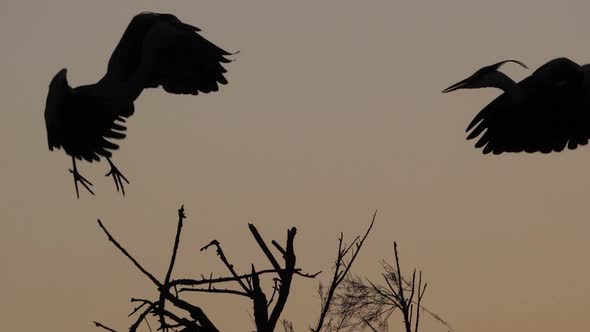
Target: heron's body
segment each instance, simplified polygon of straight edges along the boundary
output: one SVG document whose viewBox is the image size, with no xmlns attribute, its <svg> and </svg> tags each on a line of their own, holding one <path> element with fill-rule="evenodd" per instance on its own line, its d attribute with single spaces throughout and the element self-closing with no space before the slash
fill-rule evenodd
<svg viewBox="0 0 590 332">
<path fill-rule="evenodd" d="M 482 148 L 483 153 L 524 152 L 532 153 L 537 152 L 545 153 L 562 151 L 566 146 L 570 149 L 574 149 L 581 145 L 586 145 L 590 136 L 590 89 L 590 80 L 588 67 L 579 65 L 566 58 L 559 58 L 550 61 L 539 68 L 528 77 L 517 83 L 507 83 L 504 79 L 501 85 L 498 80 L 488 79 L 492 76 L 504 75 L 496 70 L 499 66 L 488 72 L 481 74 L 477 73 L 443 91 L 448 92 L 464 88 L 496 87 L 505 91 L 481 110 L 467 127 L 468 139 L 477 138 L 475 148 Z"/>
<path fill-rule="evenodd" d="M 95 84 L 71 88 L 68 84 L 65 69 L 59 72 L 50 83 L 45 112 L 45 116 L 49 149 L 62 148 L 73 158 L 75 183 L 86 180 L 77 173 L 75 166 L 75 159 L 84 160 L 90 162 L 99 161 L 101 157 L 106 157 L 111 165 L 111 171 L 118 190 L 123 184 L 120 180 L 122 176 L 110 160 L 112 153 L 119 146 L 109 140 L 124 138 L 126 128 L 123 124 L 126 118 L 134 114 L 134 102 L 146 88 L 154 88 L 162 86 L 165 91 L 176 94 L 193 94 L 213 92 L 219 90 L 219 84 L 227 84 L 222 64 L 230 62 L 226 57 L 230 54 L 208 41 L 197 33 L 200 29 L 182 22 L 170 14 L 143 13 L 134 17 L 127 28 L 109 60 L 106 74 Z"/>
</svg>

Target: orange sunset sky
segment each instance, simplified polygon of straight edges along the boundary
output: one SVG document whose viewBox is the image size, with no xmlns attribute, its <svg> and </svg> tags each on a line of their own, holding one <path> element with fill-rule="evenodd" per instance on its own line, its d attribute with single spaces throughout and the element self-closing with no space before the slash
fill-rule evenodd
<svg viewBox="0 0 590 332">
<path fill-rule="evenodd" d="M 330 271 L 341 230 L 349 239 L 365 230 L 375 209 L 379 209 L 375 227 L 352 272 L 377 280 L 381 259 L 392 260 L 394 239 L 399 243 L 403 268 L 420 268 L 429 284 L 423 304 L 449 321 L 456 332 L 540 331 L 588 331 L 587 311 L 590 306 L 590 223 L 587 218 L 590 195 L 590 147 L 551 155 L 527 154 L 482 155 L 463 132 L 475 113 L 500 93 L 492 89 L 461 91 L 443 96 L 440 91 L 484 66 L 510 57 L 525 62 L 530 71 L 509 63 L 502 69 L 517 81 L 550 59 L 565 56 L 581 64 L 590 61 L 590 1 L 507 0 L 387 1 L 309 0 L 287 1 L 91 1 L 55 0 L 51 1 L 3 1 L 0 5 L 0 104 L 0 152 L 0 282 L 2 293 L 0 312 L 2 331 L 98 331 L 91 324 L 96 319 L 123 332 L 129 327 L 130 297 L 155 297 L 153 286 L 111 245 L 96 223 L 97 217 L 153 274 L 164 277 L 176 227 L 176 210 L 184 203 L 188 215 L 174 278 L 227 273 L 213 252 L 202 253 L 197 249 L 216 238 L 239 270 L 248 273 L 251 261 L 265 268 L 264 261 L 246 226 L 254 222 L 265 238 L 285 242 L 287 227 L 297 226 L 296 249 L 298 264 L 308 272 Z M 148 90 L 137 100 L 135 115 L 128 120 L 128 135 L 112 158 L 130 181 L 125 198 L 116 192 L 111 179 L 104 177 L 109 163 L 78 163 L 79 171 L 95 184 L 95 198 L 83 192 L 77 201 L 69 169 L 71 161 L 62 151 L 49 152 L 43 115 L 49 81 L 58 70 L 66 66 L 71 86 L 94 83 L 104 74 L 111 53 L 133 15 L 146 10 L 171 13 L 203 30 L 202 35 L 229 51 L 241 51 L 227 67 L 229 84 L 218 93 L 194 97 L 170 95 L 161 90 Z M 248 299 L 220 296 L 191 296 L 223 331 L 253 331 Z M 297 332 L 307 331 L 319 315 L 318 280 L 296 279 L 283 317 L 293 321 Z M 448 331 L 429 316 L 422 317 L 422 331 Z M 391 317 L 391 331 L 401 331 L 401 317 Z M 326 272 L 318 277 L 326 283 L 329 276 Z"/>
</svg>

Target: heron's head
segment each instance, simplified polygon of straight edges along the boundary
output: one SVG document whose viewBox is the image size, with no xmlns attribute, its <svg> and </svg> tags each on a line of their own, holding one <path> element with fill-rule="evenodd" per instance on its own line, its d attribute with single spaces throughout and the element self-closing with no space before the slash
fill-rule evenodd
<svg viewBox="0 0 590 332">
<path fill-rule="evenodd" d="M 45 116 L 46 124 L 48 129 L 54 127 L 58 117 L 57 118 L 58 111 L 64 104 L 65 101 L 72 90 L 67 81 L 67 71 L 65 68 L 61 70 L 54 76 L 49 85 L 49 89 L 46 101 Z M 51 141 L 50 144 L 51 147 Z"/>
<path fill-rule="evenodd" d="M 54 76 L 50 83 L 50 88 L 53 87 L 61 86 L 66 85 L 68 84 L 67 79 L 67 69 L 63 68 Z"/>
<path fill-rule="evenodd" d="M 498 87 L 499 81 L 503 81 L 507 77 L 502 73 L 497 70 L 504 64 L 508 62 L 516 63 L 527 69 L 529 68 L 522 62 L 515 60 L 505 60 L 482 68 L 478 70 L 473 74 L 467 78 L 456 83 L 443 90 L 442 93 L 446 93 L 461 89 L 472 89 L 488 87 Z"/>
<path fill-rule="evenodd" d="M 62 69 L 54 76 L 49 85 L 49 90 L 47 100 L 47 107 L 51 106 L 55 107 L 71 90 L 68 84 L 67 77 L 67 69 Z"/>
</svg>

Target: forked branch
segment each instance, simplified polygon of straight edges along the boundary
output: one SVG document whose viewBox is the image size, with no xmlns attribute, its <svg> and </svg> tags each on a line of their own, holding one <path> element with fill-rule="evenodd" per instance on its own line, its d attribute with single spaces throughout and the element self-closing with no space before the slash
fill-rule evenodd
<svg viewBox="0 0 590 332">
<path fill-rule="evenodd" d="M 212 273 L 209 278 L 171 280 L 178 252 L 182 229 L 186 216 L 183 205 L 178 211 L 178 224 L 168 268 L 163 281 L 159 280 L 139 263 L 111 234 L 99 219 L 98 224 L 118 250 L 124 254 L 142 274 L 149 278 L 158 290 L 158 299 L 153 301 L 142 299 L 132 299 L 133 303 L 140 303 L 132 312 L 130 316 L 137 315 L 136 321 L 129 327 L 130 332 L 135 332 L 143 321 L 149 326 L 148 315 L 158 316 L 159 330 L 217 332 L 218 330 L 201 308 L 180 298 L 180 294 L 186 292 L 194 292 L 236 295 L 247 297 L 253 302 L 254 315 L 258 332 L 269 332 L 274 331 L 286 304 L 294 275 L 306 278 L 315 278 L 319 272 L 314 274 L 308 274 L 296 267 L 296 259 L 294 248 L 295 228 L 288 229 L 287 238 L 284 248 L 275 241 L 270 241 L 282 256 L 282 265 L 274 255 L 254 225 L 249 224 L 248 228 L 263 253 L 273 268 L 259 271 L 252 265 L 250 273 L 239 274 L 224 253 L 219 241 L 213 240 L 200 250 L 204 251 L 211 247 L 215 247 L 217 255 L 229 272 L 230 276 L 214 278 Z M 273 275 L 273 292 L 269 300 L 261 286 L 263 275 Z M 179 316 L 166 308 L 167 301 L 189 317 Z M 113 332 L 114 330 L 96 322 L 96 326 Z M 231 284 L 236 285 L 240 288 L 231 288 Z M 177 286 L 183 286 L 178 290 Z"/>
<path fill-rule="evenodd" d="M 361 238 L 357 236 L 348 247 L 344 242 L 342 232 L 340 235 L 338 242 L 338 250 L 330 284 L 326 293 L 325 294 L 321 285 L 319 290 L 321 301 L 321 313 L 315 328 L 311 329 L 314 332 L 320 332 L 324 326 L 326 318 L 329 312 L 336 290 L 348 274 L 373 227 L 377 213 L 375 210 L 370 225 L 365 233 Z M 346 259 L 349 253 L 350 258 L 347 263 Z"/>
</svg>

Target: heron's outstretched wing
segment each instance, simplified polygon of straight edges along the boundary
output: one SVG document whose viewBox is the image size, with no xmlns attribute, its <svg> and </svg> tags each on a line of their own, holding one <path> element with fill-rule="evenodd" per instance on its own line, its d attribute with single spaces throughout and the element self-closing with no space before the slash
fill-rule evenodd
<svg viewBox="0 0 590 332">
<path fill-rule="evenodd" d="M 182 22 L 173 15 L 152 13 L 146 12 L 135 16 L 129 24 L 111 57 L 107 73 L 101 81 L 105 83 L 114 79 L 119 82 L 132 82 L 129 94 L 136 98 L 143 88 L 151 88 L 161 86 L 168 92 L 178 94 L 197 94 L 201 92 L 206 93 L 219 90 L 218 84 L 227 84 L 222 64 L 232 62 L 226 57 L 232 55 L 198 34 L 199 28 Z"/>
<path fill-rule="evenodd" d="M 68 154 L 79 159 L 83 159 L 90 162 L 100 160 L 100 156 L 108 157 L 112 155 L 111 151 L 118 149 L 118 145 L 113 143 L 107 139 L 121 139 L 125 137 L 124 132 L 126 128 L 123 124 L 126 118 L 133 114 L 134 108 L 132 102 L 115 100 L 93 94 L 92 89 L 84 86 L 72 90 L 62 100 L 61 106 L 50 112 L 46 112 L 46 121 L 49 149 L 64 148 Z"/>
<path fill-rule="evenodd" d="M 157 23 L 150 30 L 146 38 L 145 50 L 155 54 L 146 54 L 146 59 L 154 58 L 151 75 L 146 83 L 146 87 L 153 87 L 162 86 L 166 92 L 177 94 L 197 94 L 200 92 L 207 93 L 219 90 L 219 84 L 228 84 L 224 75 L 226 71 L 222 64 L 232 62 L 227 57 L 231 54 L 212 43 L 197 33 L 199 29 L 193 26 L 183 23 L 174 16 L 169 14 L 159 14 Z"/>
<path fill-rule="evenodd" d="M 112 83 L 112 81 L 121 82 L 127 82 L 135 75 L 143 58 L 144 41 L 146 36 L 149 31 L 159 20 L 159 15 L 154 13 L 145 12 L 134 16 L 124 32 L 121 38 L 113 52 L 109 60 L 108 65 L 107 72 L 99 83 L 104 82 Z"/>
<path fill-rule="evenodd" d="M 565 68 L 556 62 L 549 71 L 539 70 L 498 97 L 477 114 L 468 127 L 467 132 L 471 131 L 467 138 L 471 139 L 478 138 L 475 146 L 483 149 L 483 153 L 490 153 L 499 154 L 503 152 L 537 152 L 548 153 L 554 151 L 562 151 L 566 146 L 574 150 L 577 146 L 587 144 L 590 137 L 588 126 L 590 119 L 590 111 L 583 103 L 583 75 L 578 68 L 569 67 Z"/>
</svg>

